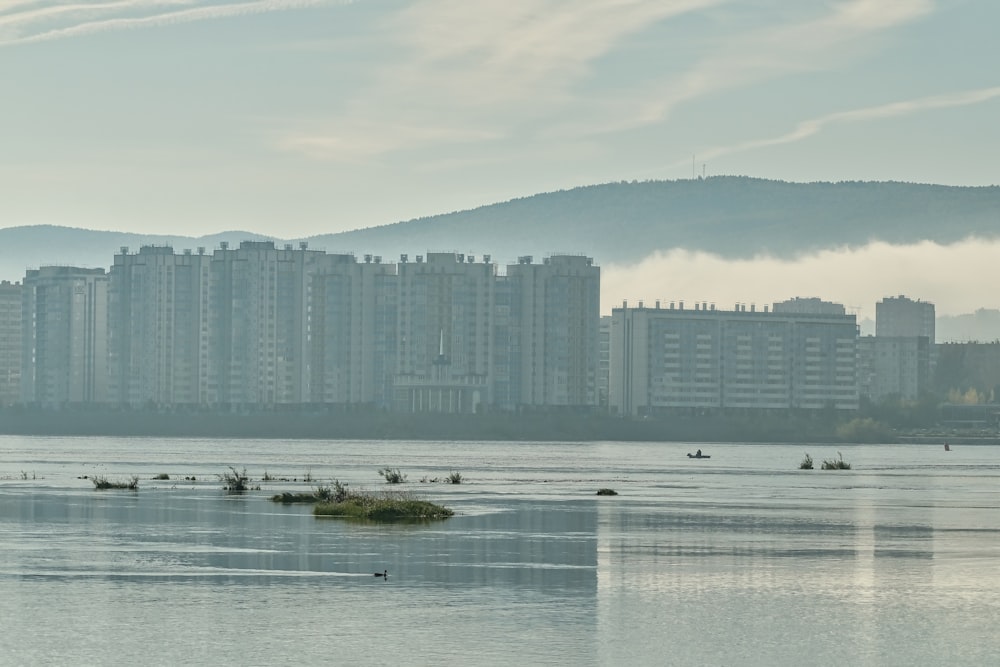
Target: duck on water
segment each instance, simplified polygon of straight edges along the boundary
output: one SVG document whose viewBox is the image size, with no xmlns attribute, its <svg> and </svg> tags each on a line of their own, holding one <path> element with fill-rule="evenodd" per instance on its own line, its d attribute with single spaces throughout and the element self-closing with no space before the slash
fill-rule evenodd
<svg viewBox="0 0 1000 667">
<path fill-rule="evenodd" d="M 383 572 L 375 572 L 373 576 L 378 577 L 387 578 L 388 574 L 387 575 L 387 570 L 383 570 Z"/>
</svg>

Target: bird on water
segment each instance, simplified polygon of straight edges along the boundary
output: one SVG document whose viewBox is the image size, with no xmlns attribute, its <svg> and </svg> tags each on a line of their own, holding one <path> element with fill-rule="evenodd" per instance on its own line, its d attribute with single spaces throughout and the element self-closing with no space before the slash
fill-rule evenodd
<svg viewBox="0 0 1000 667">
<path fill-rule="evenodd" d="M 388 574 L 387 575 L 387 570 L 382 571 L 384 572 L 378 573 L 380 572 L 375 572 L 374 575 L 376 577 L 380 577 L 387 578 Z"/>
</svg>

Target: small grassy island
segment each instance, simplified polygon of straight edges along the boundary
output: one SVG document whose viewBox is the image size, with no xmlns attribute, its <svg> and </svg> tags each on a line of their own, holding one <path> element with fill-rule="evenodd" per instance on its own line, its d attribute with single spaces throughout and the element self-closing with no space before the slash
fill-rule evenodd
<svg viewBox="0 0 1000 667">
<path fill-rule="evenodd" d="M 380 521 L 395 521 L 445 519 L 454 515 L 453 510 L 430 502 L 416 499 L 409 493 L 396 491 L 370 492 L 348 490 L 347 485 L 335 480 L 331 486 L 318 486 L 308 493 L 294 493 L 286 492 L 272 496 L 272 501 L 288 504 L 293 503 L 307 503 L 316 504 L 313 510 L 314 516 L 362 519 Z"/>
<path fill-rule="evenodd" d="M 366 493 L 358 494 L 352 493 L 342 502 L 320 502 L 313 508 L 314 516 L 362 519 L 381 521 L 396 521 L 445 519 L 454 515 L 454 510 L 426 501 L 420 500 L 401 494 L 370 494 Z"/>
</svg>

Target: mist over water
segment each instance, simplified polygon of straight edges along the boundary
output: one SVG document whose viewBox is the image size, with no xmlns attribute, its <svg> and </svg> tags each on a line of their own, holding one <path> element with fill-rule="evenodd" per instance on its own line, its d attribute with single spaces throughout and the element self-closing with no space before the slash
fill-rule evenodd
<svg viewBox="0 0 1000 667">
<path fill-rule="evenodd" d="M 753 304 L 760 310 L 765 305 L 795 297 L 817 297 L 842 304 L 860 319 L 874 319 L 876 302 L 887 296 L 902 295 L 934 303 L 937 315 L 969 313 L 981 308 L 997 308 L 1000 300 L 987 286 L 1000 282 L 1000 242 L 971 239 L 949 245 L 926 242 L 908 245 L 892 245 L 880 242 L 861 247 L 826 250 L 791 260 L 762 257 L 746 260 L 730 260 L 706 253 L 677 250 L 665 253 L 658 251 L 635 265 L 602 265 L 602 313 L 608 314 L 625 300 L 633 307 L 641 300 L 651 308 L 658 298 L 665 308 L 671 302 L 685 301 L 685 308 L 693 308 L 695 303 L 714 303 L 718 309 L 731 310 L 736 303 Z"/>
<path fill-rule="evenodd" d="M 507 443 L 0 437 L 0 656 L 11 664 L 520 664 L 617 665 L 988 664 L 1000 651 L 1000 534 L 997 523 L 1000 451 L 988 446 L 839 446 L 852 471 L 799 471 L 802 447 L 785 445 L 701 444 L 712 459 L 689 460 L 685 443 Z M 356 488 L 385 488 L 376 471 L 388 464 L 409 475 L 405 490 L 457 510 L 450 520 L 423 524 L 376 524 L 314 519 L 308 506 L 274 504 L 269 495 L 339 479 Z M 240 495 L 225 494 L 217 477 L 230 465 L 245 466 L 262 489 Z M 83 475 L 139 476 L 140 491 L 97 491 Z M 463 473 L 462 485 L 436 483 L 451 470 Z M 815 444 L 811 452 L 818 462 L 837 453 Z M 601 487 L 615 488 L 619 496 L 597 497 Z M 388 569 L 387 581 L 371 574 Z"/>
</svg>

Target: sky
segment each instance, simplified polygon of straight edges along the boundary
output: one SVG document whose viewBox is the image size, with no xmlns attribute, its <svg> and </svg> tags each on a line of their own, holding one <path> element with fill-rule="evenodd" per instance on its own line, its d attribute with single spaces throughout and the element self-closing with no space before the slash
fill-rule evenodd
<svg viewBox="0 0 1000 667">
<path fill-rule="evenodd" d="M 588 184 L 726 174 L 796 181 L 887 180 L 961 185 L 1000 184 L 1000 39 L 1000 2 L 991 0 L 362 0 L 0 0 L 0 227 L 39 224 L 192 236 L 237 229 L 289 239 L 384 224 Z"/>
</svg>

